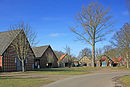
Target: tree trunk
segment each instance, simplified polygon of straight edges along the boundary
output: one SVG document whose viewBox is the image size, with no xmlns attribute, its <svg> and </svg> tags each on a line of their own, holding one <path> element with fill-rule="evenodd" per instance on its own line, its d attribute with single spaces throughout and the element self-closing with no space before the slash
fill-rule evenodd
<svg viewBox="0 0 130 87">
<path fill-rule="evenodd" d="M 129 58 L 128 54 L 126 54 L 127 56 L 126 55 L 127 59 L 127 68 L 129 68 Z"/>
<path fill-rule="evenodd" d="M 25 72 L 25 64 L 23 59 L 22 62 L 22 72 Z"/>
<path fill-rule="evenodd" d="M 127 60 L 127 68 L 129 68 L 129 43 L 128 42 L 130 41 L 127 41 L 127 45 L 126 46 L 127 50 L 126 54 Z"/>
<path fill-rule="evenodd" d="M 95 44 L 93 44 L 92 53 L 92 67 L 95 67 Z"/>
</svg>

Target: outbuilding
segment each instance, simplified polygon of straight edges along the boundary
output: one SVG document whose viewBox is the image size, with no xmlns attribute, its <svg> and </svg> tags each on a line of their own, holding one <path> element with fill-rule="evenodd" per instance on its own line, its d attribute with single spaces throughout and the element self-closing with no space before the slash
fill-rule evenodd
<svg viewBox="0 0 130 87">
<path fill-rule="evenodd" d="M 36 70 L 38 68 L 49 68 L 58 67 L 58 63 L 57 62 L 58 60 L 55 54 L 50 45 L 45 45 L 47 46 L 34 47 L 33 50 L 36 57 L 35 58 L 35 66 Z"/>
</svg>

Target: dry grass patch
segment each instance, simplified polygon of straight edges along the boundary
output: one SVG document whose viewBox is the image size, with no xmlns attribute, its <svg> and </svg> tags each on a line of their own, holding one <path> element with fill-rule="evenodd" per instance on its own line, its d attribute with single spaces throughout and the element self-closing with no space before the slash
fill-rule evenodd
<svg viewBox="0 0 130 87">
<path fill-rule="evenodd" d="M 120 77 L 120 81 L 126 86 L 124 87 L 130 87 L 130 76 L 125 76 L 121 78 Z"/>
<path fill-rule="evenodd" d="M 24 78 L 10 77 L 0 77 L 0 87 L 38 87 L 42 85 L 48 84 L 49 83 L 54 81 L 51 80 L 37 79 L 31 78 Z"/>
</svg>

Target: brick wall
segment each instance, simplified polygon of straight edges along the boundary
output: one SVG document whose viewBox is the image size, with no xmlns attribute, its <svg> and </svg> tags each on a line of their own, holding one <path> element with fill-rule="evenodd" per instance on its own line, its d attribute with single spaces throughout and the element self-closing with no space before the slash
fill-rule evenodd
<svg viewBox="0 0 130 87">
<path fill-rule="evenodd" d="M 3 55 L 3 64 L 2 71 L 17 71 L 16 60 L 15 59 L 17 56 L 15 50 L 14 51 L 13 47 L 9 46 L 6 50 Z M 26 66 L 26 70 L 33 70 L 33 69 L 34 65 L 33 67 L 34 63 L 34 55 L 31 49 L 31 47 L 28 53 L 27 61 Z"/>
<path fill-rule="evenodd" d="M 2 56 L 0 56 L 0 71 L 2 71 Z"/>
<path fill-rule="evenodd" d="M 6 50 L 3 55 L 3 68 L 2 66 L 3 70 L 1 71 L 16 71 L 16 62 L 15 64 L 16 53 L 14 49 L 12 48 L 14 47 L 9 46 Z"/>
<path fill-rule="evenodd" d="M 31 51 L 31 47 L 28 53 L 27 61 L 26 66 L 26 70 L 33 70 L 34 68 L 34 57 L 35 57 L 32 50 Z"/>
</svg>

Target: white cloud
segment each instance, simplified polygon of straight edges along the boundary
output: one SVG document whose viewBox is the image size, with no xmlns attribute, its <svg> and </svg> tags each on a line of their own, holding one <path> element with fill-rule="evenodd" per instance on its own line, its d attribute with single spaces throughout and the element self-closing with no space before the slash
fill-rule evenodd
<svg viewBox="0 0 130 87">
<path fill-rule="evenodd" d="M 62 33 L 52 33 L 48 35 L 51 37 L 55 37 L 64 36 L 66 34 Z"/>
<path fill-rule="evenodd" d="M 123 15 L 129 15 L 129 12 L 127 11 L 122 12 Z"/>
</svg>

